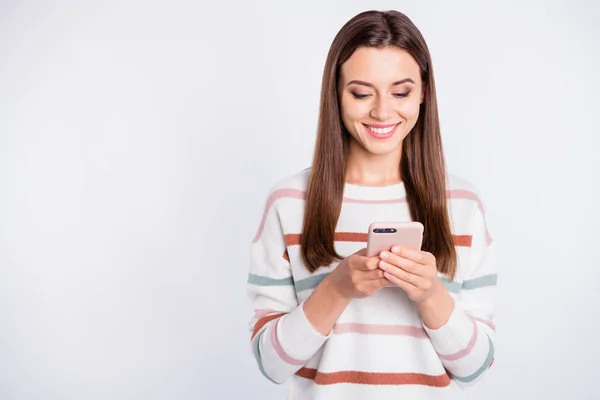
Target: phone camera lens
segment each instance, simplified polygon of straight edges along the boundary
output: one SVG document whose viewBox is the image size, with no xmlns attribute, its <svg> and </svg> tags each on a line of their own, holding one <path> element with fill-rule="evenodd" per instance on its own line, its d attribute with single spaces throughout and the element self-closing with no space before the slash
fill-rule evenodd
<svg viewBox="0 0 600 400">
<path fill-rule="evenodd" d="M 390 230 L 391 233 L 395 233 L 396 231 L 397 230 L 393 228 L 391 229 Z"/>
</svg>

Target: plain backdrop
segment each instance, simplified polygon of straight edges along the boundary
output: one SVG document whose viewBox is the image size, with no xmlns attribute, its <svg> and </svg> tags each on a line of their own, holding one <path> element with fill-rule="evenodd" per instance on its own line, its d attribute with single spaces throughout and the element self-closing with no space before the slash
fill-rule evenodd
<svg viewBox="0 0 600 400">
<path fill-rule="evenodd" d="M 397 9 L 407 14 L 421 30 L 430 47 L 437 85 L 443 136 L 449 171 L 474 183 L 484 195 L 491 231 L 499 245 L 498 345 L 495 364 L 483 381 L 468 391 L 474 399 L 597 399 L 600 264 L 598 253 L 600 166 L 598 151 L 600 6 L 592 1 L 233 1 L 3 1 L 0 7 L 0 398 L 8 400 L 117 399 L 283 399 L 286 387 L 270 384 L 259 372 L 250 350 L 248 324 L 253 312 L 245 293 L 251 240 L 257 228 L 269 188 L 279 180 L 311 165 L 322 70 L 332 37 L 350 17 L 367 9 Z"/>
</svg>

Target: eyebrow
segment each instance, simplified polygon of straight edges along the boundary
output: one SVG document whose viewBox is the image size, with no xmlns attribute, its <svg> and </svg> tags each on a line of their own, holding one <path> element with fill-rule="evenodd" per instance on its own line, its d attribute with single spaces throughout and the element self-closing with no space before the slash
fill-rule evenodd
<svg viewBox="0 0 600 400">
<path fill-rule="evenodd" d="M 374 88 L 374 85 L 370 83 L 364 81 L 356 80 L 352 80 L 346 85 L 356 84 L 370 87 Z M 410 78 L 406 78 L 392 83 L 392 86 L 394 86 L 405 83 L 409 82 L 415 84 L 415 82 Z"/>
</svg>

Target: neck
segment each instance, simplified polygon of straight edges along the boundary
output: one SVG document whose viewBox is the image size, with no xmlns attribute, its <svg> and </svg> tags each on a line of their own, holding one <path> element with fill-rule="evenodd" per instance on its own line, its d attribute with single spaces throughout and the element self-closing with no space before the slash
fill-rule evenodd
<svg viewBox="0 0 600 400">
<path fill-rule="evenodd" d="M 378 155 L 370 153 L 355 141 L 351 140 L 349 144 L 348 154 L 346 167 L 345 182 L 363 186 L 384 186 L 394 184 L 401 182 L 400 164 L 401 154 L 401 146 L 398 147 L 397 151 L 382 155 Z"/>
</svg>

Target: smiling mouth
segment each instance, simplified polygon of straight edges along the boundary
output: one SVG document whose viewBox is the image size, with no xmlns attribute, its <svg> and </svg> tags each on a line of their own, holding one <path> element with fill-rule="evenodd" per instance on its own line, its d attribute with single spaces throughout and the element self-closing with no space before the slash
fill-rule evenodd
<svg viewBox="0 0 600 400">
<path fill-rule="evenodd" d="M 394 133 L 396 129 L 400 124 L 399 122 L 398 124 L 386 125 L 373 125 L 363 124 L 369 133 L 374 137 L 380 139 L 385 139 L 391 137 Z"/>
</svg>

